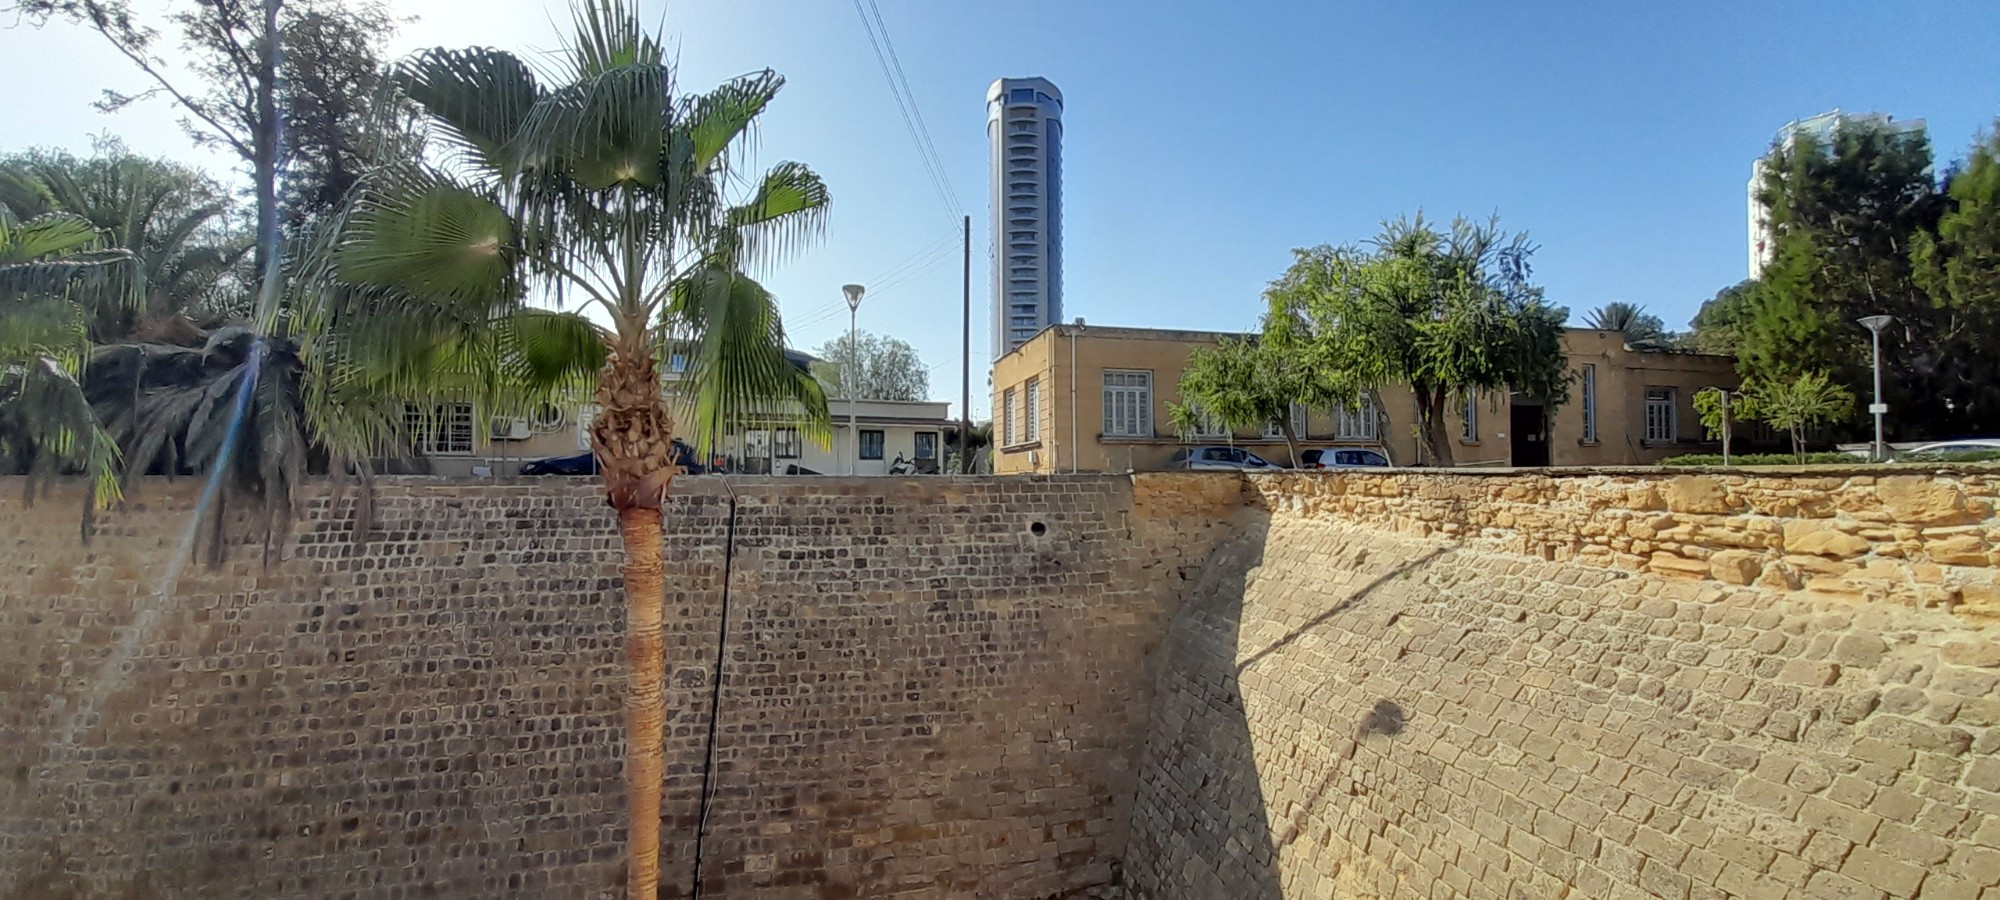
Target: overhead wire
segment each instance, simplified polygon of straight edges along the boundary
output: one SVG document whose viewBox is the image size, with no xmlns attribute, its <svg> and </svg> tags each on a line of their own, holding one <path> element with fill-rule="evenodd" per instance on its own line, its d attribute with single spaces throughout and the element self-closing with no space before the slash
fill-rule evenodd
<svg viewBox="0 0 2000 900">
<path fill-rule="evenodd" d="M 894 49 L 877 7 L 873 21 L 863 5 L 863 0 L 852 0 L 867 35 L 871 49 L 876 57 L 908 133 L 914 144 L 937 196 L 957 226 L 964 213 L 955 193 L 950 187 L 949 179 L 918 112 L 913 112 L 916 105 L 905 79 L 900 78 L 900 62 L 891 63 Z M 890 45 L 888 52 L 883 51 L 885 43 Z M 874 6 L 873 0 L 869 0 L 869 6 Z"/>
</svg>

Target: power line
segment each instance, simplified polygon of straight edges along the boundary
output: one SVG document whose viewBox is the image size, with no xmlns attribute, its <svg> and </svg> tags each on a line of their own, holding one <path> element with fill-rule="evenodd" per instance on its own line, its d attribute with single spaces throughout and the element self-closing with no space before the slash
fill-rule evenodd
<svg viewBox="0 0 2000 900">
<path fill-rule="evenodd" d="M 913 95 L 908 95 L 907 81 L 899 81 L 900 63 L 892 65 L 888 58 L 894 55 L 892 44 L 886 56 L 883 47 L 890 40 L 885 26 L 881 27 L 880 41 L 877 36 L 877 28 L 881 22 L 878 8 L 873 22 L 859 0 L 852 0 L 899 111 L 938 197 L 954 220 L 954 225 L 964 214 L 955 194 L 951 189 L 945 171 L 918 113 L 913 114 L 915 103 Z"/>
<path fill-rule="evenodd" d="M 918 132 L 931 160 L 936 163 L 953 211 L 963 215 L 962 205 L 954 190 L 928 128 L 908 82 L 890 34 L 881 16 L 876 0 L 866 0 L 895 73 L 895 80 L 900 84 L 903 95 L 908 99 L 910 111 L 915 118 Z"/>
</svg>

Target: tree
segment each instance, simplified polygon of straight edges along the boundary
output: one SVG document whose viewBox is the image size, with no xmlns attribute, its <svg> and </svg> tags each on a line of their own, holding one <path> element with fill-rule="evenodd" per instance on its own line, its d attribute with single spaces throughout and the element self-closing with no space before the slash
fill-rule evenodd
<svg viewBox="0 0 2000 900">
<path fill-rule="evenodd" d="M 1707 435 L 1718 438 L 1722 445 L 1722 455 L 1725 465 L 1729 464 L 1734 422 L 1755 413 L 1754 402 L 1748 402 L 1742 393 L 1712 386 L 1700 390 L 1692 397 L 1692 404 Z"/>
<path fill-rule="evenodd" d="M 1584 320 L 1586 327 L 1604 331 L 1622 332 L 1626 343 L 1634 347 L 1658 347 L 1667 345 L 1672 338 L 1659 317 L 1646 312 L 1644 306 L 1618 301 L 1598 307 L 1587 314 Z"/>
<path fill-rule="evenodd" d="M 1724 355 L 1737 355 L 1741 330 L 1748 315 L 1749 294 L 1757 287 L 1757 281 L 1745 280 L 1717 292 L 1710 300 L 1703 302 L 1690 324 L 1691 331 L 1683 341 L 1686 347 L 1697 352 Z"/>
<path fill-rule="evenodd" d="M 408 151 L 370 144 L 354 126 L 368 118 L 380 84 L 379 48 L 394 32 L 395 21 L 378 0 L 204 0 L 186 0 L 167 16 L 180 35 L 181 65 L 169 66 L 157 53 L 163 36 L 135 16 L 128 0 L 17 0 L 5 10 L 20 13 L 39 24 L 58 17 L 94 30 L 144 73 L 151 86 L 134 93 L 107 89 L 98 108 L 109 112 L 164 94 L 186 114 L 182 128 L 198 145 L 225 147 L 249 168 L 256 209 L 254 267 L 261 274 L 281 221 L 299 222 L 338 203 L 353 185 L 364 159 L 386 151 Z M 271 34 L 279 35 L 278 48 L 267 46 Z"/>
<path fill-rule="evenodd" d="M 1199 347 L 1192 350 L 1179 382 L 1180 402 L 1169 407 L 1170 422 L 1184 433 L 1196 433 L 1219 426 L 1232 431 L 1277 424 L 1285 440 L 1294 468 L 1298 465 L 1298 438 L 1291 418 L 1294 404 L 1323 408 L 1335 402 L 1334 392 L 1311 367 L 1299 364 L 1306 351 L 1292 341 L 1295 331 L 1268 323 L 1261 338 L 1224 338 L 1214 348 Z"/>
<path fill-rule="evenodd" d="M 1901 412 L 1891 423 L 1925 422 L 1949 428 L 1956 417 L 1952 387 L 1937 377 L 1937 330 L 1933 328 L 1931 302 L 1914 277 L 1911 253 L 1921 235 L 1934 230 L 1944 206 L 1933 179 L 1931 147 L 1921 132 L 1901 132 L 1862 123 L 1845 123 L 1825 140 L 1798 138 L 1776 144 L 1763 166 L 1757 198 L 1769 211 L 1775 253 L 1756 287 L 1740 296 L 1741 306 L 1728 317 L 1735 328 L 1740 371 L 1748 379 L 1789 382 L 1809 373 L 1822 373 L 1854 395 L 1866 391 L 1870 378 L 1868 332 L 1855 322 L 1865 315 L 1890 314 L 1901 324 L 1884 335 L 1885 399 Z"/>
<path fill-rule="evenodd" d="M 635 8 L 624 0 L 587 0 L 577 5 L 565 62 L 527 60 L 485 48 L 424 51 L 397 78 L 436 132 L 458 149 L 450 168 L 425 170 L 366 184 L 335 255 L 341 281 L 379 294 L 405 315 L 482 316 L 520 305 L 531 290 L 594 304 L 611 323 L 599 336 L 609 357 L 599 376 L 590 434 L 625 547 L 629 828 L 629 897 L 656 897 L 663 770 L 664 594 L 662 511 L 676 468 L 657 355 L 663 343 L 694 348 L 685 380 L 699 444 L 755 412 L 796 403 L 810 433 L 823 441 L 830 430 L 823 391 L 787 360 L 776 301 L 744 271 L 776 262 L 820 233 L 828 206 L 827 188 L 806 166 L 786 162 L 760 175 L 738 169 L 746 154 L 743 139 L 784 83 L 769 70 L 740 77 L 704 94 L 677 95 L 677 72 L 659 39 L 642 31 Z M 730 197 L 731 185 L 749 185 L 747 196 Z"/>
<path fill-rule="evenodd" d="M 814 351 L 818 359 L 812 364 L 812 372 L 829 396 L 846 396 L 848 389 L 846 379 L 850 366 L 854 376 L 853 390 L 856 398 L 870 400 L 920 401 L 928 398 L 928 371 L 911 345 L 899 339 L 860 331 L 852 344 L 846 335 L 824 343 Z"/>
<path fill-rule="evenodd" d="M 89 512 L 119 498 L 117 448 L 91 413 L 77 377 L 88 351 L 87 310 L 134 301 L 136 281 L 129 252 L 106 248 L 105 236 L 81 217 L 51 213 L 24 223 L 0 206 L 0 451 L 17 470 L 39 479 L 69 471 L 81 471 L 92 480 L 92 503 L 86 507 L 85 532 L 89 530 Z"/>
<path fill-rule="evenodd" d="M 1794 452 L 1801 464 L 1805 461 L 1806 430 L 1812 425 L 1841 422 L 1853 414 L 1855 400 L 1854 393 L 1835 383 L 1825 373 L 1811 372 L 1789 379 L 1773 379 L 1748 384 L 1737 409 L 1744 415 L 1766 423 L 1790 435 Z"/>
<path fill-rule="evenodd" d="M 1919 337 L 1935 349 L 1917 362 L 1947 396 L 1948 410 L 1956 416 L 1950 436 L 1990 433 L 2000 415 L 2000 354 L 1995 354 L 1992 341 L 2000 332 L 2000 122 L 1974 150 L 1966 164 L 1950 178 L 1946 192 L 1948 208 L 1939 220 L 1936 236 L 1920 232 L 1913 241 L 1914 278 L 1930 299 L 1931 307 L 1924 319 L 1904 333 Z"/>
<path fill-rule="evenodd" d="M 235 207 L 222 187 L 197 170 L 176 163 L 134 156 L 115 142 L 101 147 L 93 157 L 80 159 L 66 153 L 32 151 L 0 158 L 0 204 L 23 220 L 59 211 L 82 217 L 100 231 L 110 245 L 131 251 L 143 282 L 141 302 L 136 306 L 120 302 L 89 310 L 89 337 L 100 344 L 133 338 L 186 344 L 198 338 L 191 316 L 209 320 L 229 313 L 244 314 L 249 274 L 242 265 L 252 242 L 235 215 Z"/>
<path fill-rule="evenodd" d="M 1532 248 L 1524 234 L 1504 234 L 1496 219 L 1480 225 L 1459 218 L 1442 234 L 1419 216 L 1388 223 L 1368 248 L 1353 246 L 1295 250 L 1295 264 L 1267 290 L 1272 321 L 1296 333 L 1291 337 L 1320 387 L 1344 405 L 1359 406 L 1364 395 L 1392 384 L 1408 384 L 1415 395 L 1420 441 L 1433 465 L 1452 465 L 1452 435 L 1445 416 L 1447 402 L 1474 392 L 1513 390 L 1544 399 L 1551 411 L 1567 399 L 1568 378 L 1560 339 L 1567 310 L 1545 304 L 1541 288 L 1530 283 Z"/>
</svg>

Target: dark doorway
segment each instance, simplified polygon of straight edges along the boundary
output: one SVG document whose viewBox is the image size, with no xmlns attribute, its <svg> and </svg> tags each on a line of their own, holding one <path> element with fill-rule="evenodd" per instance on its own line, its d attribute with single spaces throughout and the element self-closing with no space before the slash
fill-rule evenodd
<svg viewBox="0 0 2000 900">
<path fill-rule="evenodd" d="M 1511 464 L 1515 466 L 1537 467 L 1550 465 L 1551 457 L 1545 429 L 1544 408 L 1541 404 L 1528 405 L 1517 401 L 1511 405 L 1510 437 L 1511 447 Z"/>
</svg>

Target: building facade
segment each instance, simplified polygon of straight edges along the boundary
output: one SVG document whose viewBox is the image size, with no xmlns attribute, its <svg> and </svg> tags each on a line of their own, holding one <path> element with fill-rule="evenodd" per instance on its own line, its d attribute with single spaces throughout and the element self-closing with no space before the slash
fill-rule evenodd
<svg viewBox="0 0 2000 900">
<path fill-rule="evenodd" d="M 1810 141 L 1829 148 L 1841 131 L 1849 128 L 1864 127 L 1896 134 L 1923 136 L 1927 134 L 1927 121 L 1920 119 L 1902 121 L 1882 113 L 1850 114 L 1837 109 L 1819 115 L 1790 122 L 1778 131 L 1772 142 L 1773 147 L 1789 147 L 1800 141 Z M 1754 162 L 1747 186 L 1748 234 L 1748 278 L 1759 279 L 1775 253 L 1769 212 L 1759 197 L 1769 157 L 1769 153 Z"/>
<path fill-rule="evenodd" d="M 991 276 L 992 354 L 995 359 L 1025 342 L 1049 324 L 1062 321 L 1062 175 L 1063 100 L 1060 91 L 1047 79 L 1037 78 L 1000 78 L 990 86 L 987 97 L 990 150 L 992 270 Z"/>
<path fill-rule="evenodd" d="M 793 404 L 752 413 L 742 425 L 715 437 L 708 462 L 730 472 L 749 474 L 836 475 L 883 475 L 903 461 L 922 471 L 941 471 L 946 451 L 946 436 L 957 431 L 948 402 L 828 399 L 832 433 L 826 442 L 812 440 L 799 426 L 803 409 Z M 589 428 L 597 407 L 581 401 L 552 405 L 526 418 L 488 417 L 468 401 L 405 403 L 405 430 L 413 442 L 410 458 L 378 460 L 380 470 L 458 477 L 511 476 L 529 462 L 590 452 Z M 688 354 L 667 353 L 662 375 L 669 412 L 677 426 L 677 438 L 693 446 L 699 443 L 690 431 L 694 416 L 686 391 L 675 387 L 690 371 Z M 786 355 L 801 374 L 810 372 L 812 356 L 789 350 Z"/>
<path fill-rule="evenodd" d="M 1179 402 L 1178 383 L 1191 351 L 1242 334 L 1055 324 L 997 361 L 994 368 L 994 471 L 998 474 L 1143 471 L 1164 469 L 1176 449 L 1195 444 L 1229 444 L 1245 448 L 1281 466 L 1293 463 L 1281 429 L 1176 431 L 1169 422 L 1169 406 Z M 1570 328 L 1563 339 L 1572 379 L 1569 400 L 1547 417 L 1542 399 L 1497 392 L 1449 401 L 1455 466 L 1642 465 L 1684 453 L 1716 451 L 1720 442 L 1705 435 L 1693 406 L 1694 394 L 1707 387 L 1739 388 L 1732 357 L 1630 348 L 1620 333 Z M 1294 407 L 1291 420 L 1299 449 L 1351 447 L 1380 451 L 1396 466 L 1419 462 L 1415 400 L 1410 389 L 1383 389 L 1361 409 Z M 1738 426 L 1739 448 L 1777 444 L 1779 437 Z"/>
</svg>

